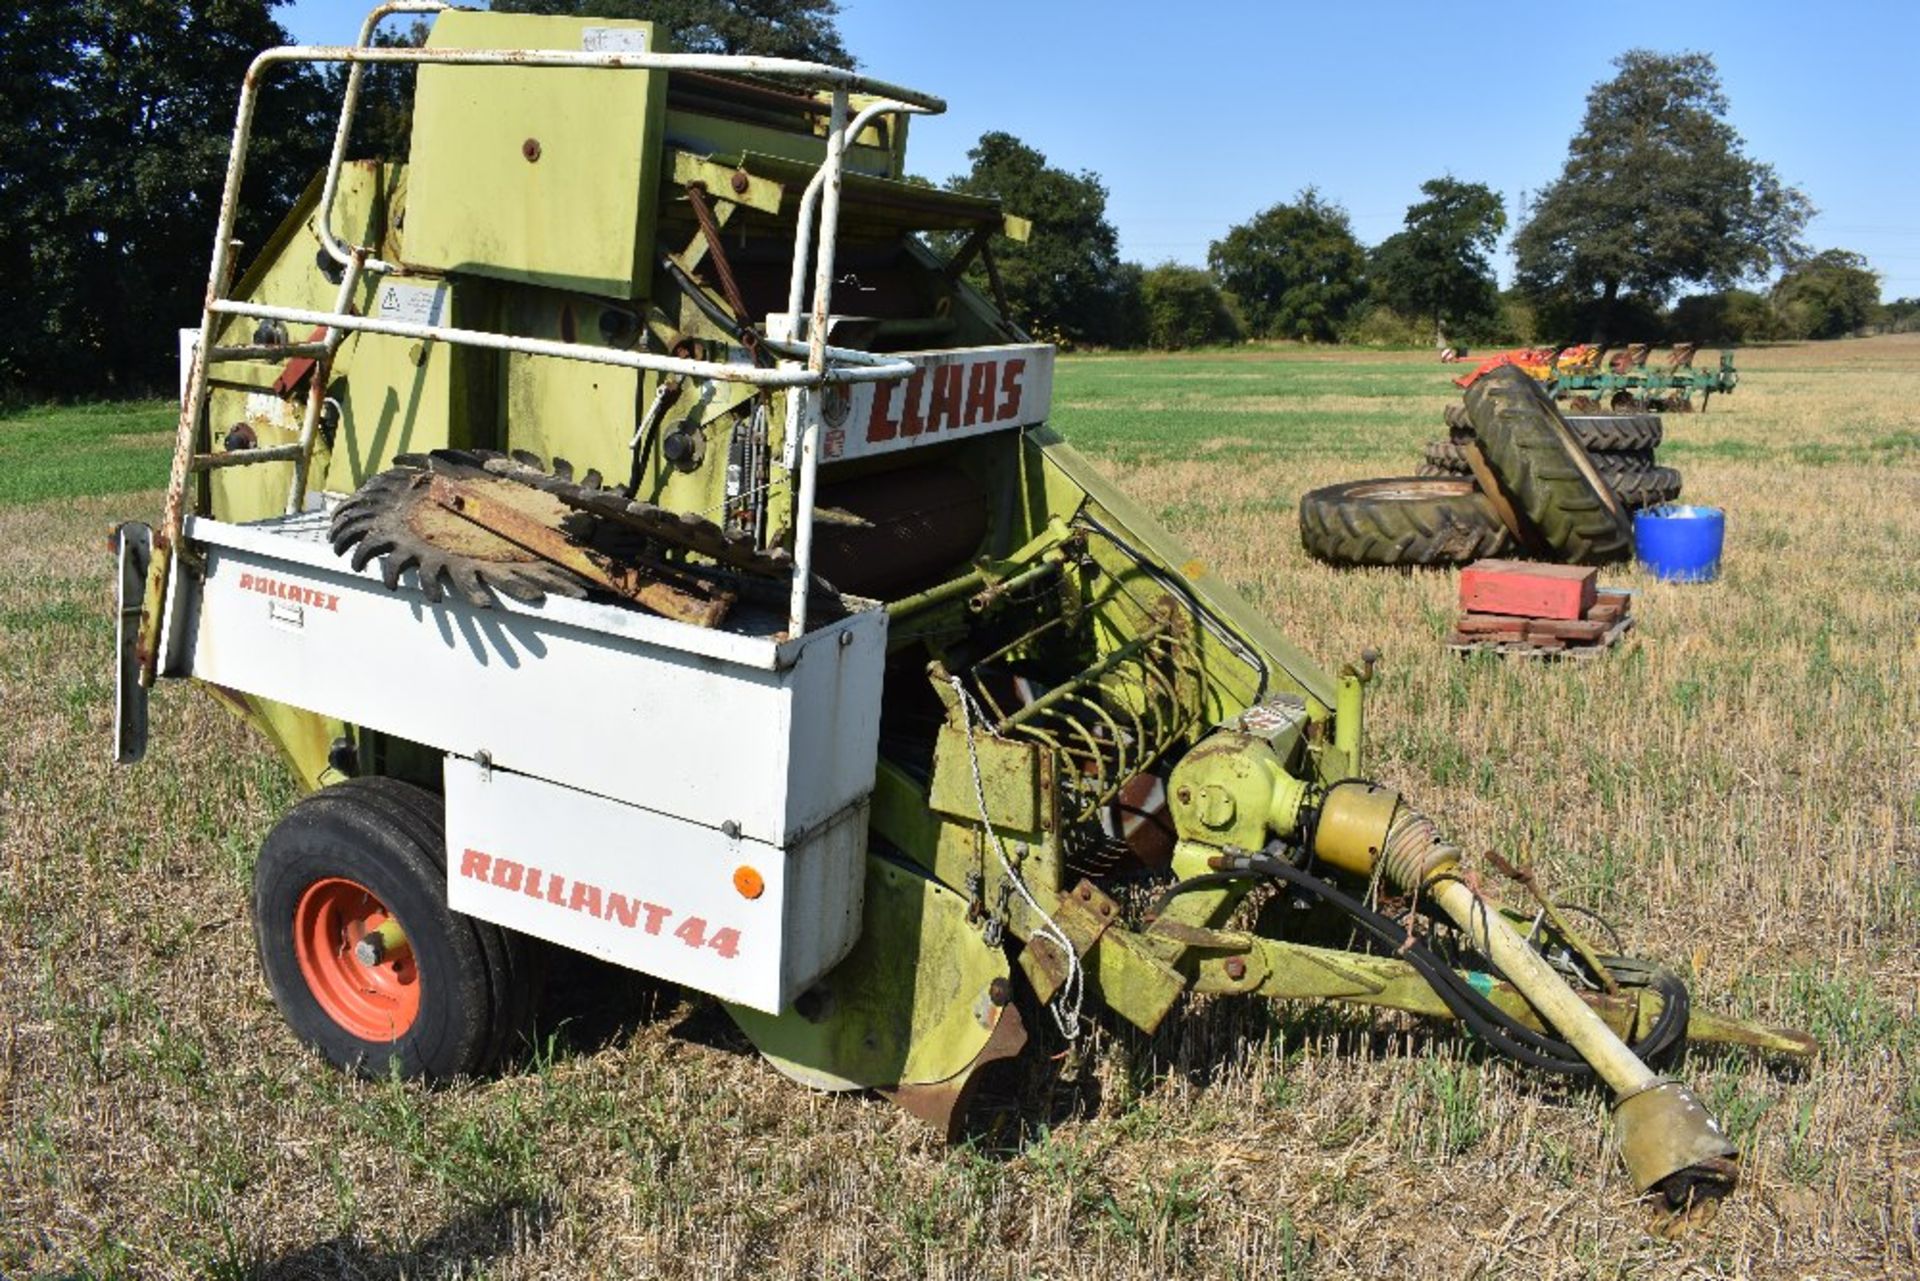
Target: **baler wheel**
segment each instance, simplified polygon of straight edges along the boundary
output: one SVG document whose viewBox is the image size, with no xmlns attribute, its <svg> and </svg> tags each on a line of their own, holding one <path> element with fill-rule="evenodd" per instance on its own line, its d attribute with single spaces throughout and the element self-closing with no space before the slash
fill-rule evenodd
<svg viewBox="0 0 1920 1281">
<path fill-rule="evenodd" d="M 485 1070 L 522 1030 L 531 1012 L 532 978 L 527 939 L 452 911 L 446 906 L 445 840 L 438 799 L 412 786 L 386 778 L 359 778 L 310 794 L 274 825 L 262 848 L 254 879 L 255 942 L 271 990 L 290 1028 L 332 1062 L 375 1078 L 396 1069 L 403 1076 L 441 1080 Z M 358 945 L 390 919 L 398 925 L 405 941 L 367 960 Z"/>
<path fill-rule="evenodd" d="M 1376 478 L 1331 486 L 1304 494 L 1300 506 L 1301 543 L 1312 556 L 1332 564 L 1350 566 L 1459 565 L 1506 551 L 1512 538 L 1472 478 Z"/>
<path fill-rule="evenodd" d="M 1523 518 L 1556 553 L 1571 563 L 1598 564 L 1629 558 L 1633 548 L 1630 518 L 1548 396 L 1523 372 L 1510 366 L 1491 371 L 1468 390 L 1465 401 L 1487 464 Z"/>
<path fill-rule="evenodd" d="M 410 947 L 385 956 L 377 963 L 364 964 L 355 956 L 355 946 L 393 917 L 386 905 L 362 884 L 344 877 L 328 877 L 309 884 L 296 903 L 292 923 L 293 952 L 304 980 L 323 1013 L 355 1036 L 366 1041 L 395 1040 L 404 1035 L 417 1019 L 420 1007 L 419 972 Z"/>
</svg>

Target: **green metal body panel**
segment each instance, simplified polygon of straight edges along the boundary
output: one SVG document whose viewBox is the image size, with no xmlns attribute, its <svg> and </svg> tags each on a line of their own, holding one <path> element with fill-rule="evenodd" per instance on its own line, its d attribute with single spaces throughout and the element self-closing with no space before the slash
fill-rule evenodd
<svg viewBox="0 0 1920 1281">
<path fill-rule="evenodd" d="M 815 1088 L 837 1090 L 935 1083 L 953 1078 L 972 1062 L 991 1034 L 992 986 L 1010 975 L 1005 952 L 983 946 L 967 914 L 965 900 L 921 873 L 879 857 L 869 857 L 863 932 L 853 951 L 813 989 L 804 1009 L 776 1016 L 729 1004 L 730 1014 L 763 1055 L 787 1076 Z"/>
<path fill-rule="evenodd" d="M 419 71 L 411 147 L 414 166 L 408 221 L 408 262 L 441 270 L 630 299 L 642 293 L 650 282 L 657 188 L 663 156 L 666 76 L 652 71 L 565 68 L 423 66 Z M 474 13 L 455 10 L 440 15 L 428 41 L 432 48 L 520 48 L 582 51 L 596 37 L 631 41 L 644 50 L 658 47 L 653 23 Z"/>
</svg>

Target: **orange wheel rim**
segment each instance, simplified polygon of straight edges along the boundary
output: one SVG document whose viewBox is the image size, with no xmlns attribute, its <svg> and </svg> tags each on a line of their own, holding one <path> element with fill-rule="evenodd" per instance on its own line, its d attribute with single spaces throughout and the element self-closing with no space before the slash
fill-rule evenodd
<svg viewBox="0 0 1920 1281">
<path fill-rule="evenodd" d="M 390 1042 L 402 1036 L 417 1018 L 420 1006 L 419 976 L 411 948 L 368 966 L 355 956 L 355 945 L 392 916 L 383 903 L 364 886 L 344 878 L 328 878 L 315 882 L 302 895 L 293 913 L 294 950 L 298 965 L 316 1002 L 327 1016 L 356 1037 L 371 1042 Z"/>
</svg>

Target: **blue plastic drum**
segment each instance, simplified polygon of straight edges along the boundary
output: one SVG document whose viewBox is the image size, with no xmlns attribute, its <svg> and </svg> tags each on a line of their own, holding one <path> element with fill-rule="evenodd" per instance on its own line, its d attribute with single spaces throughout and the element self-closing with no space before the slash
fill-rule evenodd
<svg viewBox="0 0 1920 1281">
<path fill-rule="evenodd" d="M 1638 512 L 1633 520 L 1637 557 L 1660 580 L 1679 582 L 1709 582 L 1718 576 L 1725 532 L 1725 512 L 1713 507 L 1676 504 L 1665 504 Z"/>
</svg>

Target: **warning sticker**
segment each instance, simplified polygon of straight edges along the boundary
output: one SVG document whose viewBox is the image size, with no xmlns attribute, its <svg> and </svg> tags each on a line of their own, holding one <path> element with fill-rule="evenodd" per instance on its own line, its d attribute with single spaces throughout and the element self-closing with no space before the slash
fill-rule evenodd
<svg viewBox="0 0 1920 1281">
<path fill-rule="evenodd" d="M 443 318 L 447 288 L 444 283 L 425 284 L 389 281 L 382 286 L 375 303 L 375 316 L 382 320 L 421 325 L 438 325 Z"/>
<path fill-rule="evenodd" d="M 582 34 L 582 51 L 601 53 L 622 52 L 647 53 L 647 31 L 642 28 L 620 27 L 587 27 Z"/>
</svg>

